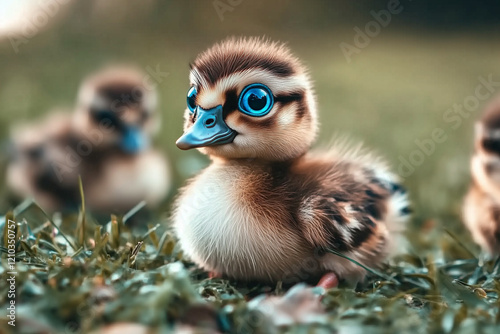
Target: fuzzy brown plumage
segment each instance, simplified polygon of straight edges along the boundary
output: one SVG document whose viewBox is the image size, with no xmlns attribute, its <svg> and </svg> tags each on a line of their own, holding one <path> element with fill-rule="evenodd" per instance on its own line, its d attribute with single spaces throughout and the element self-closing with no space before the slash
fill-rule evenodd
<svg viewBox="0 0 500 334">
<path fill-rule="evenodd" d="M 490 255 L 496 255 L 500 254 L 500 98 L 496 98 L 487 106 L 481 118 L 476 125 L 475 152 L 471 160 L 472 182 L 468 193 L 465 199 L 463 213 L 465 224 L 470 231 L 476 243 L 480 245 L 484 251 Z"/>
<path fill-rule="evenodd" d="M 156 204 L 162 199 L 168 189 L 169 179 L 169 171 L 164 157 L 152 149 L 131 153 L 123 150 L 119 144 L 123 134 L 118 127 L 134 127 L 148 137 L 151 133 L 153 113 L 156 107 L 156 92 L 145 87 L 143 83 L 144 75 L 140 71 L 126 67 L 115 67 L 105 69 L 88 77 L 81 86 L 75 113 L 61 113 L 49 115 L 45 120 L 24 126 L 14 132 L 12 137 L 13 157 L 8 167 L 7 182 L 12 190 L 21 197 L 33 196 L 43 208 L 52 211 L 74 211 L 80 204 L 79 175 L 82 179 L 88 208 L 98 212 L 125 212 L 144 199 L 148 204 Z M 98 112 L 107 113 L 105 117 L 100 119 L 95 118 Z"/>
<path fill-rule="evenodd" d="M 328 253 L 328 249 L 338 251 L 366 265 L 376 266 L 385 258 L 396 238 L 391 232 L 403 229 L 408 212 L 406 196 L 394 177 L 379 160 L 357 148 L 339 146 L 320 152 L 308 152 L 317 132 L 317 111 L 312 85 L 306 70 L 285 46 L 260 39 L 229 39 L 202 53 L 191 65 L 191 85 L 197 88 L 196 104 L 205 110 L 221 105 L 224 111 L 224 122 L 237 134 L 232 142 L 199 148 L 201 152 L 211 156 L 213 163 L 189 182 L 175 203 L 174 225 L 184 252 L 203 268 L 237 279 L 275 282 L 279 280 L 291 282 L 307 266 L 307 278 L 317 278 L 327 272 L 333 271 L 342 278 L 355 279 L 363 276 L 364 270 L 351 262 Z M 269 113 L 261 117 L 252 117 L 239 111 L 237 101 L 239 95 L 246 86 L 257 83 L 266 85 L 273 92 L 275 104 Z M 196 121 L 196 115 L 186 109 L 184 130 L 188 131 Z"/>
</svg>

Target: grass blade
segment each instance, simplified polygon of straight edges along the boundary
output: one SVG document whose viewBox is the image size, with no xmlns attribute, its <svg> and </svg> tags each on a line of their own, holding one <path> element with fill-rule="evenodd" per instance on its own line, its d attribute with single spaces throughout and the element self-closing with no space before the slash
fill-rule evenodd
<svg viewBox="0 0 500 334">
<path fill-rule="evenodd" d="M 329 252 L 340 257 L 348 260 L 364 269 L 372 274 L 380 277 L 392 282 L 397 285 L 401 285 L 398 281 L 391 277 L 379 271 L 372 268 L 370 268 L 347 256 L 341 253 L 331 249 L 325 249 Z"/>
</svg>

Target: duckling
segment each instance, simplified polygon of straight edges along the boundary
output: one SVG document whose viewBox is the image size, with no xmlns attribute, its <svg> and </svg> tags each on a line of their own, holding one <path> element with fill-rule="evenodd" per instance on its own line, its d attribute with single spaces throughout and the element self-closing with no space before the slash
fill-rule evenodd
<svg viewBox="0 0 500 334">
<path fill-rule="evenodd" d="M 407 195 L 381 160 L 361 149 L 349 149 L 341 145 L 325 151 L 309 151 L 317 132 L 317 112 L 313 87 L 307 70 L 285 45 L 258 38 L 238 39 L 232 38 L 217 44 L 199 55 L 191 65 L 183 135 L 175 142 L 182 151 L 195 148 L 212 159 L 212 163 L 184 186 L 174 206 L 173 222 L 183 253 L 201 267 L 215 275 L 242 281 L 254 281 L 264 283 L 314 281 L 325 287 L 335 286 L 340 279 L 355 281 L 364 277 L 365 270 L 347 259 L 331 254 L 332 250 L 370 267 L 378 266 L 393 248 L 398 232 L 403 230 L 409 214 Z"/>
<path fill-rule="evenodd" d="M 22 198 L 29 196 L 36 198 L 39 204 L 44 208 L 52 208 L 57 206 L 56 199 L 50 194 L 51 190 L 41 184 L 49 175 L 53 175 L 53 171 L 51 165 L 52 160 L 56 161 L 56 156 L 64 152 L 63 148 L 55 145 L 58 144 L 57 138 L 68 131 L 71 123 L 69 113 L 57 111 L 52 113 L 47 117 L 41 121 L 36 123 L 14 126 L 10 137 L 11 151 L 9 162 L 6 173 L 6 183 L 15 196 Z M 73 194 L 71 189 L 65 187 L 65 183 L 60 183 L 60 189 L 61 197 L 71 198 L 77 196 L 77 193 Z"/>
<path fill-rule="evenodd" d="M 497 97 L 486 107 L 480 120 L 476 123 L 475 130 L 475 150 L 471 160 L 471 167 L 472 181 L 468 193 L 465 198 L 463 212 L 464 223 L 471 233 L 475 242 L 480 245 L 483 250 L 486 254 L 491 256 L 500 255 L 500 97 Z"/>
<path fill-rule="evenodd" d="M 87 78 L 80 88 L 76 110 L 72 116 L 68 114 L 55 120 L 51 119 L 38 126 L 32 126 L 26 133 L 20 132 L 18 137 L 26 138 L 13 140 L 17 153 L 36 151 L 38 155 L 36 164 L 32 159 L 18 159 L 9 167 L 8 182 L 17 193 L 23 196 L 33 195 L 47 210 L 73 210 L 80 202 L 78 175 L 82 178 L 87 207 L 91 210 L 108 214 L 112 212 L 124 212 L 143 200 L 152 205 L 158 204 L 165 195 L 169 185 L 169 170 L 165 157 L 149 147 L 150 137 L 155 128 L 154 113 L 156 106 L 156 92 L 145 86 L 145 77 L 140 71 L 130 68 L 116 67 L 103 70 Z"/>
<path fill-rule="evenodd" d="M 150 205 L 156 205 L 165 197 L 170 185 L 170 171 L 165 156 L 150 147 L 150 139 L 159 129 L 160 121 L 155 112 L 157 107 L 157 91 L 148 83 L 147 76 L 141 71 L 132 67 L 117 66 L 107 68 L 88 77 L 82 85 L 79 93 L 77 109 L 73 121 L 73 127 L 78 134 L 96 143 L 95 148 L 88 160 L 92 167 L 91 175 L 87 176 L 89 180 L 94 178 L 96 182 L 86 187 L 86 196 L 94 198 L 94 206 L 102 211 L 112 207 L 128 209 L 143 199 Z"/>
</svg>

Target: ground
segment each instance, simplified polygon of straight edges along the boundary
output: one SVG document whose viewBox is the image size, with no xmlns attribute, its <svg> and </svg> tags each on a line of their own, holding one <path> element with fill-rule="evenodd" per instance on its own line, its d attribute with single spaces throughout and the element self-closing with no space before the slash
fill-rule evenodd
<svg viewBox="0 0 500 334">
<path fill-rule="evenodd" d="M 281 302 L 278 298 L 265 305 L 260 301 L 265 295 L 282 297 L 286 290 L 279 281 L 275 286 L 248 285 L 210 277 L 183 257 L 170 230 L 159 221 L 145 232 L 131 231 L 126 220 L 113 216 L 105 227 L 98 226 L 83 210 L 76 216 L 63 219 L 59 216 L 51 217 L 29 199 L 3 217 L 3 236 L 1 280 L 8 283 L 0 288 L 2 309 L 7 309 L 11 300 L 15 300 L 15 317 L 2 320 L 0 324 L 6 331 L 12 331 L 9 322 L 23 333 L 87 333 L 92 331 L 110 333 L 116 330 L 125 333 L 149 332 L 158 333 L 196 329 L 202 333 L 304 333 L 348 333 L 366 331 L 377 333 L 416 333 L 467 332 L 497 333 L 500 322 L 500 259 L 485 261 L 451 232 L 426 224 L 414 240 L 425 250 L 438 239 L 434 255 L 419 255 L 415 252 L 398 256 L 377 270 L 370 268 L 368 278 L 354 287 L 347 282 L 327 291 L 297 286 L 298 291 L 311 291 L 311 296 L 292 293 Z M 17 235 L 15 263 L 9 262 L 9 230 Z M 292 325 L 294 318 L 305 323 Z M 16 271 L 14 284 L 9 280 Z"/>
</svg>

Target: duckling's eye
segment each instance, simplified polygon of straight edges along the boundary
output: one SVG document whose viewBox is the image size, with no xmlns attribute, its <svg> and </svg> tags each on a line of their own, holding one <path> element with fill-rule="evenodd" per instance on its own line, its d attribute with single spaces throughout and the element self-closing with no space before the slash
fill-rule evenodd
<svg viewBox="0 0 500 334">
<path fill-rule="evenodd" d="M 262 84 L 253 84 L 244 88 L 240 96 L 238 106 L 241 111 L 246 114 L 257 117 L 266 115 L 272 109 L 274 102 L 273 95 L 270 89 L 266 86 Z"/>
<path fill-rule="evenodd" d="M 197 93 L 196 86 L 195 88 L 194 86 L 190 88 L 187 94 L 187 105 L 190 111 L 193 112 L 195 111 L 196 107 L 196 97 Z"/>
<path fill-rule="evenodd" d="M 97 123 L 104 122 L 105 122 L 109 125 L 117 126 L 121 126 L 121 121 L 119 117 L 116 112 L 109 110 L 96 110 L 92 113 L 94 118 Z"/>
</svg>

